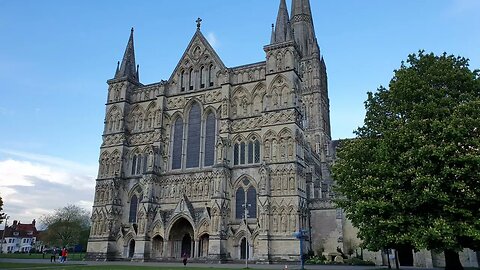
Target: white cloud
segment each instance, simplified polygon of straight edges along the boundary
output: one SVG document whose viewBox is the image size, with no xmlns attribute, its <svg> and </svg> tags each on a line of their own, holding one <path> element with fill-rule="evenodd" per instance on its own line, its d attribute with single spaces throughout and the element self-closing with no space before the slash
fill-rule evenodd
<svg viewBox="0 0 480 270">
<path fill-rule="evenodd" d="M 74 171 L 69 171 L 64 168 L 58 167 L 52 167 L 47 165 L 37 164 L 27 161 L 21 161 L 9 159 L 9 160 L 0 161 L 0 187 L 17 186 L 35 186 L 34 182 L 41 181 L 63 185 L 67 185 L 71 186 L 75 189 L 91 189 L 94 185 L 94 181 L 87 175 Z"/>
<path fill-rule="evenodd" d="M 96 166 L 81 164 L 71 161 L 56 157 L 45 155 L 40 154 L 23 152 L 14 150 L 0 149 L 2 153 L 14 156 L 19 157 L 25 160 L 37 161 L 43 164 L 47 164 L 52 165 L 71 170 L 87 172 L 91 172 L 95 173 Z"/>
<path fill-rule="evenodd" d="M 213 32 L 209 32 L 207 35 L 206 39 L 207 39 L 211 46 L 215 49 L 217 49 L 219 45 L 219 44 L 218 40 L 216 36 Z"/>
<path fill-rule="evenodd" d="M 38 219 L 43 215 L 52 213 L 53 210 L 61 208 L 69 204 L 74 204 L 84 208 L 90 212 L 93 202 L 95 181 L 96 167 L 77 163 L 59 158 L 45 155 L 5 150 L 0 150 L 0 152 L 9 155 L 8 159 L 0 160 L 0 194 L 4 203 L 4 211 L 10 216 L 10 220 L 20 220 L 24 223 L 30 222 L 34 219 Z"/>
</svg>

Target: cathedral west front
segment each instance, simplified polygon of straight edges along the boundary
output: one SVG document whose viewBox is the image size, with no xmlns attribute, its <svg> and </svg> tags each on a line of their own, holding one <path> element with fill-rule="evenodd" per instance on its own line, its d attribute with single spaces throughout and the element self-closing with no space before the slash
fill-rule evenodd
<svg viewBox="0 0 480 270">
<path fill-rule="evenodd" d="M 337 246 L 342 246 L 344 221 L 342 211 L 335 209 L 331 202 L 331 139 L 326 65 L 318 45 L 309 0 L 292 0 L 290 15 L 285 0 L 280 0 L 276 23 L 272 28 L 271 42 L 264 47 L 265 61 L 227 68 L 202 33 L 200 18 L 195 33 L 170 77 L 157 83 L 145 85 L 140 82 L 135 57 L 132 29 L 122 61 L 118 64 L 114 78 L 108 80 L 108 92 L 105 120 L 92 215 L 92 226 L 87 251 L 87 258 L 99 260 L 172 260 L 186 255 L 195 260 L 222 261 L 246 259 L 257 262 L 291 261 L 298 260 L 300 252 L 300 241 L 294 236 L 294 232 L 303 231 L 303 251 L 335 252 Z"/>
</svg>

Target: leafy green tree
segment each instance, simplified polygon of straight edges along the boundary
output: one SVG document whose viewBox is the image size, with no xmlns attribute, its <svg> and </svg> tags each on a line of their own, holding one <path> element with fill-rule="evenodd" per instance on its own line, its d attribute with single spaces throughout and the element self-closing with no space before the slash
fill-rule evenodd
<svg viewBox="0 0 480 270">
<path fill-rule="evenodd" d="M 445 252 L 446 269 L 463 269 L 457 252 L 465 248 L 480 249 L 480 85 L 479 70 L 469 70 L 469 60 L 445 54 L 438 56 L 421 52 L 410 55 L 396 72 L 387 89 L 381 86 L 376 93 L 368 93 L 364 125 L 356 130 L 357 138 L 342 142 L 337 154 L 338 158 L 333 168 L 339 196 L 336 204 L 345 209 L 347 216 L 359 230 L 359 236 L 368 249 L 375 250 L 408 246 L 418 249 L 426 249 Z"/>
<path fill-rule="evenodd" d="M 51 245 L 64 246 L 72 246 L 86 241 L 82 238 L 88 238 L 88 234 L 90 226 L 89 211 L 75 205 L 68 205 L 68 206 L 55 210 L 53 214 L 43 216 L 40 220 L 42 224 L 46 226 L 46 232 L 42 240 Z"/>
</svg>

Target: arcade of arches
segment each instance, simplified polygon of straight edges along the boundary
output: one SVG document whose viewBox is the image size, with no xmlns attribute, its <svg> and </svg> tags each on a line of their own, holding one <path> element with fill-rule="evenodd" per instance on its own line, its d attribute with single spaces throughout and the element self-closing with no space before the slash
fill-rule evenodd
<svg viewBox="0 0 480 270">
<path fill-rule="evenodd" d="M 194 235 L 194 230 L 190 222 L 184 218 L 179 218 L 172 226 L 167 240 L 165 241 L 163 237 L 159 235 L 152 237 L 151 242 L 151 259 L 156 260 L 175 258 L 182 258 L 186 256 L 190 258 L 208 258 L 209 238 L 209 234 L 205 233 L 203 234 L 195 240 Z M 130 258 L 134 258 L 135 244 L 135 240 L 133 239 L 128 242 L 125 257 Z"/>
</svg>

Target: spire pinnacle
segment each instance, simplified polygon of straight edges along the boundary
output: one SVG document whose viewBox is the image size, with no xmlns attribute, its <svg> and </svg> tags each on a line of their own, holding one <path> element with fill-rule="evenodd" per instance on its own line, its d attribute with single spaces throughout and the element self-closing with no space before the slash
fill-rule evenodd
<svg viewBox="0 0 480 270">
<path fill-rule="evenodd" d="M 272 30 L 271 39 L 271 44 L 274 44 L 275 42 L 275 32 L 274 25 L 273 22 L 271 26 Z"/>
<path fill-rule="evenodd" d="M 117 77 L 119 72 L 120 61 L 117 61 L 117 65 L 115 75 L 115 77 Z"/>
<path fill-rule="evenodd" d="M 137 73 L 135 61 L 134 44 L 133 36 L 134 32 L 134 28 L 132 26 L 130 35 L 120 67 L 116 73 L 115 77 L 116 79 L 123 78 L 131 79 L 137 82 L 138 82 L 138 75 Z"/>
<path fill-rule="evenodd" d="M 291 36 L 288 32 L 292 30 L 289 26 L 289 17 L 287 8 L 285 0 L 280 0 L 280 4 L 275 28 L 275 38 L 274 43 L 279 43 L 283 42 L 288 41 L 287 36 Z"/>
<path fill-rule="evenodd" d="M 294 37 L 297 44 L 298 45 L 303 56 L 309 56 L 313 53 L 315 44 L 315 34 L 310 4 L 309 0 L 292 0 L 292 11 L 291 18 L 292 26 L 294 33 Z"/>
</svg>

